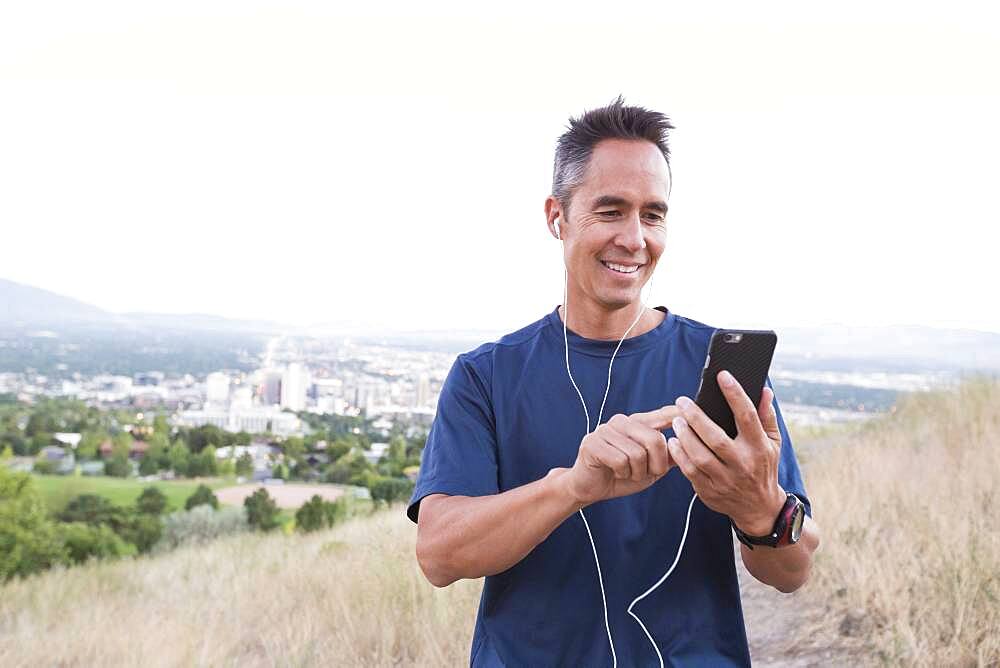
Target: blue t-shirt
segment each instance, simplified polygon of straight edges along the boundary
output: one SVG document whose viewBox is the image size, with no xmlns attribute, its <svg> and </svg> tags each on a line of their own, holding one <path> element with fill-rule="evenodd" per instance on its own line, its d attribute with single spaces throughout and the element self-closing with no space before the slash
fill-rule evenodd
<svg viewBox="0 0 1000 668">
<path fill-rule="evenodd" d="M 566 372 L 562 321 L 556 307 L 545 317 L 517 331 L 458 356 L 445 380 L 422 458 L 421 468 L 407 514 L 416 522 L 420 499 L 432 493 L 474 496 L 501 493 L 543 478 L 553 467 L 572 467 L 586 430 L 583 408 Z M 473 666 L 611 666 L 612 660 L 593 551 L 581 516 L 575 512 L 518 563 L 502 573 L 486 577 L 476 621 L 470 661 Z M 659 647 L 667 666 L 747 666 L 750 662 L 739 591 L 729 518 L 706 507 L 700 500 L 694 502 L 686 544 L 673 574 L 633 608 Z M 619 666 L 658 665 L 656 653 L 637 622 L 627 612 L 628 604 L 663 576 L 676 554 L 693 488 L 677 466 L 641 493 L 594 503 L 584 509 L 600 560 L 610 627 Z M 614 360 L 610 387 L 601 423 L 618 413 L 646 412 L 673 403 L 679 395 L 695 396 L 713 328 L 658 307 L 667 316 L 655 329 L 623 341 Z M 569 330 L 570 366 L 595 428 L 606 386 L 609 360 L 619 342 L 585 339 Z M 791 442 L 775 399 L 782 442 L 778 484 L 801 498 L 812 514 Z"/>
</svg>

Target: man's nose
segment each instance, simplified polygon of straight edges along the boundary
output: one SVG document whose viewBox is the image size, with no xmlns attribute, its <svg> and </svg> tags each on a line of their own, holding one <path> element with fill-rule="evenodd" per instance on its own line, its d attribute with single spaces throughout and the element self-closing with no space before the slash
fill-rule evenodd
<svg viewBox="0 0 1000 668">
<path fill-rule="evenodd" d="M 620 232 L 617 241 L 623 247 L 633 252 L 640 250 L 645 249 L 646 245 L 642 223 L 638 215 L 633 217 L 629 217 L 625 223 L 625 229 Z"/>
</svg>

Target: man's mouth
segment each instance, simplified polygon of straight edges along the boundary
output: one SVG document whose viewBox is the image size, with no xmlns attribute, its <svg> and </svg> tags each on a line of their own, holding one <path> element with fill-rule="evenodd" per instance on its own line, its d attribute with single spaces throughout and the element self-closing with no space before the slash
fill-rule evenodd
<svg viewBox="0 0 1000 668">
<path fill-rule="evenodd" d="M 627 275 L 636 273 L 642 265 L 630 264 L 621 264 L 602 261 L 600 263 L 610 270 L 618 274 Z"/>
</svg>

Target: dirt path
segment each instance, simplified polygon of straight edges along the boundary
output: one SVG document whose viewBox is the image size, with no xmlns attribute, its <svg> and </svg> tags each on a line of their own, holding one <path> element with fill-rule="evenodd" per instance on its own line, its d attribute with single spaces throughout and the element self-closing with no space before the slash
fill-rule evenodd
<svg viewBox="0 0 1000 668">
<path fill-rule="evenodd" d="M 831 644 L 830 619 L 828 609 L 809 592 L 807 584 L 803 591 L 785 595 L 758 581 L 746 571 L 737 550 L 737 560 L 746 627 L 754 667 L 772 667 L 795 668 L 858 665 L 860 658 L 856 650 L 844 644 Z"/>
</svg>

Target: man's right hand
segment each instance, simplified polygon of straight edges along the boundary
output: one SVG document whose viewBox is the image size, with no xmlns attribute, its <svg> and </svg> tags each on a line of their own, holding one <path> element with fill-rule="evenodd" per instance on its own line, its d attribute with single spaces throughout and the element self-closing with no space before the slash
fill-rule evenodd
<svg viewBox="0 0 1000 668">
<path fill-rule="evenodd" d="M 563 470 L 558 481 L 581 508 L 601 500 L 633 494 L 644 490 L 666 474 L 675 463 L 669 455 L 666 438 L 660 430 L 671 426 L 673 418 L 681 413 L 675 405 L 667 405 L 653 411 L 628 415 L 617 414 L 583 438 L 573 468 Z"/>
</svg>

